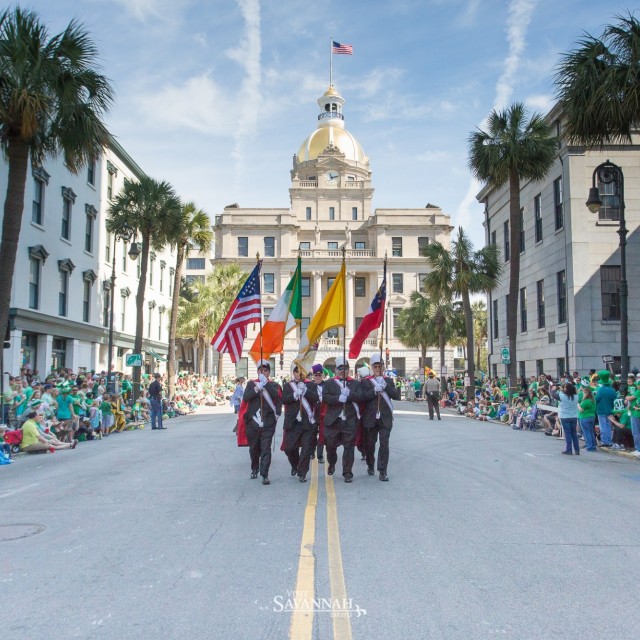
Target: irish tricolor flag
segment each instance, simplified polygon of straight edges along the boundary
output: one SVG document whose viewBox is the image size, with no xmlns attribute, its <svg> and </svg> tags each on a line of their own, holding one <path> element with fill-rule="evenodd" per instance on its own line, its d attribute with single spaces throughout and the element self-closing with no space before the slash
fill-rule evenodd
<svg viewBox="0 0 640 640">
<path fill-rule="evenodd" d="M 262 358 L 266 360 L 274 353 L 281 353 L 284 349 L 284 336 L 300 324 L 302 311 L 301 288 L 301 259 L 298 258 L 297 268 L 286 289 L 267 320 L 249 352 L 255 363 Z"/>
</svg>

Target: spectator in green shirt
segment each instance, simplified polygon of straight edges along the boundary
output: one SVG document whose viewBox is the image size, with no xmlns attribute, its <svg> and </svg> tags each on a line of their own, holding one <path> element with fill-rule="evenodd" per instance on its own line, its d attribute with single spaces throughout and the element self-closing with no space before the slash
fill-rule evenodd
<svg viewBox="0 0 640 640">
<path fill-rule="evenodd" d="M 36 422 L 37 413 L 33 411 L 28 414 L 27 419 L 22 427 L 23 437 L 20 447 L 23 452 L 30 453 L 37 453 L 49 451 L 53 451 L 63 449 L 71 449 L 76 447 L 77 440 L 72 443 L 66 443 L 54 444 L 48 441 L 41 433 Z"/>
<path fill-rule="evenodd" d="M 578 405 L 578 414 L 581 430 L 585 440 L 586 447 L 586 451 L 597 451 L 595 428 L 596 411 L 595 410 L 595 401 L 592 389 L 588 386 L 583 386 L 581 392 L 582 397 Z"/>
</svg>

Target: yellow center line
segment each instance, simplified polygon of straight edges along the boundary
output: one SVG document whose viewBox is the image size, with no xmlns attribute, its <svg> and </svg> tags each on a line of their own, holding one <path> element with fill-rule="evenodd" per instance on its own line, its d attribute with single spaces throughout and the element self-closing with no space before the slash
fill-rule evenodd
<svg viewBox="0 0 640 640">
<path fill-rule="evenodd" d="M 318 492 L 318 466 L 317 459 L 313 459 L 311 467 L 311 479 L 307 504 L 305 511 L 303 531 L 300 550 L 295 597 L 291 599 L 296 605 L 292 613 L 290 631 L 289 636 L 290 640 L 311 640 L 313 633 L 313 618 L 314 614 L 313 607 L 308 607 L 315 597 L 315 558 L 314 549 L 316 512 Z"/>
<path fill-rule="evenodd" d="M 342 560 L 337 511 L 337 505 L 333 477 L 326 474 L 325 483 L 327 499 L 328 560 L 331 591 L 331 600 L 334 607 L 339 603 L 343 603 L 342 609 L 346 609 L 347 595 Z M 349 613 L 345 612 L 337 612 L 333 617 L 333 624 L 334 640 L 352 640 L 352 634 Z"/>
</svg>

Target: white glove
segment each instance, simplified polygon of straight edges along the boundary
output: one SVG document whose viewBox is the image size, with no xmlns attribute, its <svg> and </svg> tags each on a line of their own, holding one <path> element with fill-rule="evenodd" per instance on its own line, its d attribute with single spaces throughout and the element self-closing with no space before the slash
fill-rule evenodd
<svg viewBox="0 0 640 640">
<path fill-rule="evenodd" d="M 350 394 L 350 390 L 345 384 L 345 386 L 341 391 L 341 395 L 344 395 L 346 399 L 347 398 L 348 398 Z"/>
<path fill-rule="evenodd" d="M 264 374 L 260 374 L 258 378 L 263 387 L 264 386 L 266 385 L 268 381 L 265 375 Z"/>
<path fill-rule="evenodd" d="M 383 376 L 379 376 L 375 378 L 376 382 L 384 388 L 385 385 L 386 387 L 386 382 Z"/>
<path fill-rule="evenodd" d="M 264 385 L 261 381 L 259 381 L 255 383 L 255 388 L 257 391 L 261 391 Z"/>
<path fill-rule="evenodd" d="M 299 398 L 305 395 L 307 390 L 307 387 L 304 382 L 300 382 L 298 385 Z"/>
<path fill-rule="evenodd" d="M 380 384 L 376 382 L 373 386 L 376 393 L 381 393 L 385 388 L 385 386 Z"/>
<path fill-rule="evenodd" d="M 347 396 L 342 393 L 339 397 L 339 402 L 344 403 L 347 401 Z"/>
<path fill-rule="evenodd" d="M 301 394 L 299 390 L 299 389 L 295 389 L 293 393 L 294 400 L 299 400 L 300 396 L 301 398 Z"/>
</svg>

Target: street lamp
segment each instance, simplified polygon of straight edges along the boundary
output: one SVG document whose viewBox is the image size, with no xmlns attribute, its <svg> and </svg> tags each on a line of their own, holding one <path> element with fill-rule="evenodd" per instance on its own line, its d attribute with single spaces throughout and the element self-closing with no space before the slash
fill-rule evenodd
<svg viewBox="0 0 640 640">
<path fill-rule="evenodd" d="M 626 239 L 628 231 L 625 219 L 624 178 L 622 168 L 608 160 L 595 168 L 592 177 L 592 186 L 589 191 L 589 195 L 586 205 L 592 213 L 598 213 L 603 203 L 600 194 L 598 183 L 616 185 L 619 202 L 619 226 L 618 230 L 621 264 L 620 297 L 621 337 L 621 369 L 620 392 L 623 397 L 626 393 L 629 361 L 628 354 L 628 288 L 626 272 Z"/>
</svg>

